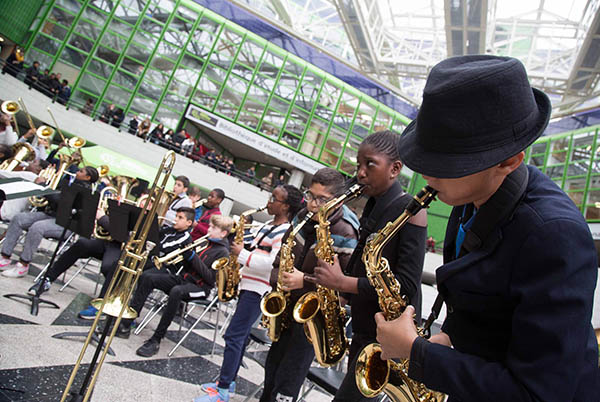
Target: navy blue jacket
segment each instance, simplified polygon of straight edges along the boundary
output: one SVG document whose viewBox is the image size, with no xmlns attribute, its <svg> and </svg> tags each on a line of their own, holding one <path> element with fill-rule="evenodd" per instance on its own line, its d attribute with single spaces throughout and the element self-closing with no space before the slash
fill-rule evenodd
<svg viewBox="0 0 600 402">
<path fill-rule="evenodd" d="M 536 168 L 522 166 L 509 177 L 519 172 L 525 176 L 521 193 L 507 215 L 493 224 L 479 244 L 470 242 L 470 249 L 455 260 L 455 239 L 463 207 L 455 207 L 449 219 L 444 250 L 444 264 L 436 272 L 439 290 L 446 303 L 448 313 L 442 329 L 451 339 L 454 349 L 418 339 L 412 347 L 409 376 L 433 389 L 447 393 L 452 401 L 535 401 L 556 402 L 576 401 L 587 402 L 600 400 L 600 370 L 598 366 L 598 349 L 591 322 L 594 289 L 598 272 L 597 254 L 589 229 L 581 213 L 565 193 Z M 489 215 L 488 201 L 478 211 L 473 224 Z"/>
</svg>

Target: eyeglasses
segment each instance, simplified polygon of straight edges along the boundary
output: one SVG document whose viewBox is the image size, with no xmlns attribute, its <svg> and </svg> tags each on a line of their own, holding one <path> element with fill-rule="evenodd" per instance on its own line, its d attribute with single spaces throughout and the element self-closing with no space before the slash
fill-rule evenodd
<svg viewBox="0 0 600 402">
<path fill-rule="evenodd" d="M 317 197 L 309 191 L 308 190 L 303 193 L 304 197 L 307 202 L 307 203 L 312 201 L 314 200 L 317 204 L 318 205 L 322 205 L 326 203 L 331 200 L 331 197 L 322 197 L 324 196 Z"/>
<path fill-rule="evenodd" d="M 277 199 L 274 195 L 271 195 L 269 199 L 269 202 L 272 203 L 278 202 L 283 203 L 287 202 L 285 201 L 287 200 L 281 200 Z"/>
</svg>

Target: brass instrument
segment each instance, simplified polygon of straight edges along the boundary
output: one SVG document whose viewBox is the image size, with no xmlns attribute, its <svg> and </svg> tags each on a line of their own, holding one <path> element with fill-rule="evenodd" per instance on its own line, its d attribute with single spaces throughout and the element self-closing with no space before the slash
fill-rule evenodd
<svg viewBox="0 0 600 402">
<path fill-rule="evenodd" d="M 207 200 L 207 198 L 202 198 L 204 199 L 201 199 L 195 203 L 194 202 L 193 208 L 195 209 L 201 207 Z"/>
<path fill-rule="evenodd" d="M 7 100 L 7 101 L 2 102 L 1 106 L 0 107 L 1 111 L 6 114 L 11 116 L 15 125 L 15 129 L 18 136 L 20 137 L 20 134 L 17 121 L 15 116 L 21 109 L 18 102 L 16 101 Z"/>
<path fill-rule="evenodd" d="M 36 136 L 40 139 L 48 139 L 54 135 L 55 131 L 52 127 L 44 125 L 42 125 L 36 129 Z"/>
<path fill-rule="evenodd" d="M 20 106 L 20 110 L 21 110 L 25 113 L 28 124 L 29 125 L 31 129 L 36 130 L 36 128 L 31 117 L 22 98 L 18 98 L 18 103 Z"/>
<path fill-rule="evenodd" d="M 162 225 L 166 220 L 165 216 L 170 206 L 173 202 L 177 196 L 171 191 L 165 190 L 160 198 L 157 203 L 158 205 L 158 210 L 159 224 Z"/>
<path fill-rule="evenodd" d="M 62 154 L 58 155 L 59 161 L 59 166 L 58 170 L 55 169 L 51 177 L 47 187 L 56 190 L 61 179 L 64 174 L 74 175 L 66 170 L 72 165 L 78 163 L 78 160 L 74 154 L 73 156 Z M 46 206 L 48 202 L 45 197 L 32 196 L 28 198 L 32 206 L 38 208 L 42 208 Z"/>
<path fill-rule="evenodd" d="M 128 241 L 124 244 L 117 268 L 104 298 L 92 300 L 92 305 L 99 309 L 63 394 L 60 402 L 65 401 L 78 371 L 88 346 L 91 341 L 102 314 L 107 314 L 106 322 L 97 348 L 82 386 L 78 394 L 74 399 L 83 402 L 88 401 L 109 348 L 122 318 L 133 319 L 138 315 L 128 304 L 150 252 L 154 244 L 146 240 L 156 213 L 158 205 L 156 202 L 151 209 L 143 208 Z M 157 199 L 161 198 L 175 162 L 175 155 L 172 150 L 165 154 L 150 191 L 150 195 Z M 110 329 L 110 334 L 103 350 L 102 347 Z M 95 362 L 102 351 L 99 361 Z"/>
<path fill-rule="evenodd" d="M 314 213 L 309 211 L 305 218 L 291 231 L 285 243 L 281 246 L 278 278 L 276 290 L 270 292 L 262 298 L 260 306 L 263 314 L 262 324 L 267 330 L 267 334 L 273 342 L 278 341 L 282 330 L 288 327 L 289 323 L 289 318 L 285 308 L 289 303 L 290 291 L 283 291 L 282 287 L 283 273 L 286 272 L 291 273 L 294 269 L 294 263 L 295 257 L 293 253 L 293 249 L 296 243 L 295 238 L 304 225 L 311 219 Z"/>
<path fill-rule="evenodd" d="M 427 185 L 411 200 L 402 214 L 392 222 L 388 222 L 385 226 L 375 234 L 370 235 L 365 246 L 362 257 L 369 281 L 376 290 L 380 308 L 387 320 L 393 320 L 400 316 L 406 307 L 407 302 L 400 292 L 400 284 L 393 274 L 386 258 L 381 256 L 383 249 L 390 239 L 415 215 L 422 209 L 427 208 L 438 192 Z M 409 359 L 404 359 L 398 363 L 391 360 L 381 360 L 381 346 L 376 343 L 369 344 L 361 351 L 357 360 L 355 375 L 357 387 L 364 396 L 371 398 L 383 391 L 393 402 L 442 402 L 445 398 L 445 394 L 427 389 L 424 385 L 409 378 L 408 373 Z M 419 328 L 419 335 L 424 337 L 429 328 Z"/>
<path fill-rule="evenodd" d="M 105 186 L 101 191 L 99 197 L 99 201 L 98 208 L 103 210 L 105 215 L 107 214 L 108 210 L 108 200 L 116 198 L 117 194 L 117 190 L 111 186 Z M 112 239 L 109 233 L 101 226 L 100 226 L 96 220 L 93 233 L 94 237 L 98 239 L 110 241 Z"/>
<path fill-rule="evenodd" d="M 216 280 L 219 300 L 223 302 L 227 302 L 237 297 L 239 290 L 239 283 L 241 279 L 239 262 L 237 261 L 238 255 L 232 253 L 227 257 L 223 257 L 213 262 L 212 269 L 217 271 L 216 276 Z M 235 243 L 243 244 L 243 240 L 245 224 L 247 217 L 262 210 L 266 209 L 266 206 L 258 209 L 253 209 L 243 212 L 240 216 L 236 226 L 234 240 Z"/>
<path fill-rule="evenodd" d="M 101 165 L 96 168 L 98 170 L 99 178 L 101 178 L 105 176 L 107 176 L 110 171 L 110 169 L 108 165 Z"/>
<path fill-rule="evenodd" d="M 12 171 L 19 166 L 22 162 L 31 161 L 35 158 L 35 151 L 31 145 L 25 142 L 16 142 L 12 147 L 14 155 L 12 158 L 6 160 L 0 164 L 0 169 L 3 170 Z"/>
<path fill-rule="evenodd" d="M 208 238 L 209 234 L 202 237 L 197 239 L 191 243 L 186 246 L 173 251 L 167 254 L 162 257 L 154 256 L 152 260 L 157 269 L 162 269 L 162 265 L 173 265 L 177 264 L 183 260 L 183 254 L 189 250 L 193 250 L 198 254 L 208 246 Z"/>
<path fill-rule="evenodd" d="M 132 177 L 119 175 L 111 178 L 112 186 L 117 189 L 117 198 L 121 201 L 126 200 L 129 195 L 131 189 L 138 181 L 137 179 Z"/>
<path fill-rule="evenodd" d="M 296 321 L 304 325 L 308 340 L 312 343 L 315 352 L 315 356 L 320 365 L 325 367 L 333 365 L 342 359 L 348 347 L 348 341 L 345 333 L 346 311 L 340 305 L 337 291 L 316 284 L 316 291 L 306 293 L 298 301 L 294 307 L 293 316 Z M 318 212 L 318 224 L 315 225 L 317 240 L 314 252 L 317 257 L 330 264 L 334 262 L 333 238 L 331 238 L 329 216 L 346 202 L 361 195 L 364 186 L 360 184 L 353 184 L 344 194 L 331 200 L 321 207 Z"/>
</svg>

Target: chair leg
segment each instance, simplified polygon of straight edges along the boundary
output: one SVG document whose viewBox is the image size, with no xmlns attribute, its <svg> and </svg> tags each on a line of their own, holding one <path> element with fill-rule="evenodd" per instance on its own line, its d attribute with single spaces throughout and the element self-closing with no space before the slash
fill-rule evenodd
<svg viewBox="0 0 600 402">
<path fill-rule="evenodd" d="M 138 335 L 161 310 L 165 307 L 168 296 L 164 296 L 158 303 L 153 306 L 150 310 L 144 317 L 139 325 L 134 332 L 135 335 Z"/>
<path fill-rule="evenodd" d="M 214 354 L 216 345 L 217 333 L 219 330 L 220 308 L 221 305 L 219 303 L 219 307 L 217 310 L 216 315 L 217 315 L 214 329 L 213 334 L 213 342 L 211 352 L 211 358 Z"/>
<path fill-rule="evenodd" d="M 63 251 L 74 235 L 73 232 L 63 243 L 59 249 L 57 253 L 58 257 Z M 37 282 L 44 274 L 49 268 L 49 262 L 48 262 L 39 274 L 35 277 L 34 282 Z M 66 277 L 66 271 L 63 277 L 63 282 Z M 22 233 L 21 238 L 22 238 L 26 235 Z"/>
<path fill-rule="evenodd" d="M 305 400 L 305 399 L 308 395 L 316 386 L 317 385 L 311 382 L 310 385 L 307 390 L 302 393 L 300 398 L 296 401 L 299 402 L 301 402 Z"/>
<path fill-rule="evenodd" d="M 172 349 L 167 356 L 171 357 L 174 352 L 184 341 L 189 335 L 197 325 L 204 317 L 211 308 L 215 305 L 218 300 L 218 297 L 215 297 L 205 309 L 201 315 L 196 320 L 184 335 L 179 341 Z"/>
<path fill-rule="evenodd" d="M 263 380 L 260 385 L 258 385 L 254 391 L 249 395 L 245 398 L 243 402 L 247 402 L 251 399 L 255 397 L 257 393 L 261 390 L 264 384 L 264 380 Z"/>
</svg>

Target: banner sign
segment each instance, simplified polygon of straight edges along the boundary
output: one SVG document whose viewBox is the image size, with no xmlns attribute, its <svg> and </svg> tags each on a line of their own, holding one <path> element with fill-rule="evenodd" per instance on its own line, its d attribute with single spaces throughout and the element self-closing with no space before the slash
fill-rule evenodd
<svg viewBox="0 0 600 402">
<path fill-rule="evenodd" d="M 204 126 L 211 128 L 219 133 L 253 148 L 260 152 L 284 162 L 310 174 L 314 174 L 318 170 L 324 167 L 324 165 L 305 156 L 297 152 L 236 124 L 224 119 L 193 105 L 190 105 L 186 113 L 186 118 Z"/>
</svg>

